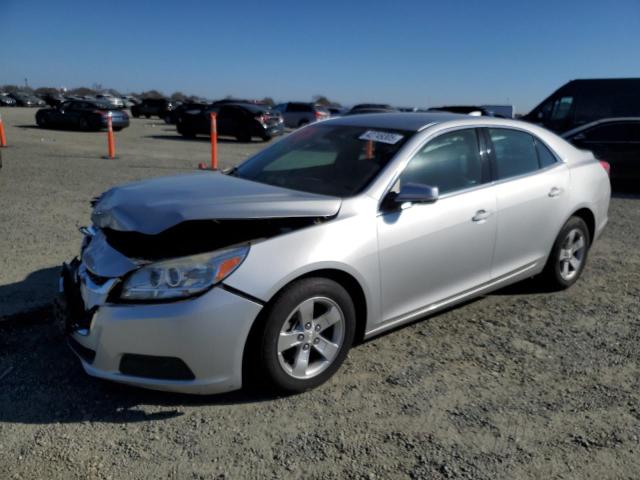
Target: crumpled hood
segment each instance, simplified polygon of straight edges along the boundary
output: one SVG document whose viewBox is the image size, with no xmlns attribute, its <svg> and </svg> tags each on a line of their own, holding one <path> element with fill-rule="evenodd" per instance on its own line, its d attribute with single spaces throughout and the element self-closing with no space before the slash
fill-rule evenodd
<svg viewBox="0 0 640 480">
<path fill-rule="evenodd" d="M 340 198 L 301 192 L 250 181 L 216 172 L 197 172 L 199 173 L 156 178 L 132 183 L 110 189 L 97 200 L 92 216 L 92 221 L 97 227 L 125 231 L 133 231 L 151 235 L 157 234 L 182 222 L 191 220 L 226 219 L 259 219 L 297 217 L 329 217 L 338 213 L 341 203 Z"/>
</svg>

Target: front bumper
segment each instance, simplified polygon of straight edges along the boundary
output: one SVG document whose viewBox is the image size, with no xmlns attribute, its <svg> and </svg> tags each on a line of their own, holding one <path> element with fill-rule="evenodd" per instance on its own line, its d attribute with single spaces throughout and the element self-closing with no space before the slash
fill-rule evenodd
<svg viewBox="0 0 640 480">
<path fill-rule="evenodd" d="M 58 303 L 59 320 L 65 324 L 71 346 L 89 375 L 113 381 L 151 389 L 185 393 L 210 394 L 236 390 L 242 387 L 242 364 L 244 349 L 250 329 L 262 306 L 218 286 L 196 298 L 162 304 L 109 304 L 96 305 L 85 311 L 83 298 L 100 296 L 100 293 L 85 291 L 96 288 L 89 279 L 85 281 L 79 271 L 80 262 L 76 260 L 63 268 L 60 299 Z M 166 371 L 168 378 L 162 378 L 157 369 L 177 360 L 192 373 L 189 379 L 174 379 L 175 370 Z M 156 362 L 151 376 L 133 375 L 129 373 L 131 365 L 140 365 L 140 359 Z"/>
</svg>

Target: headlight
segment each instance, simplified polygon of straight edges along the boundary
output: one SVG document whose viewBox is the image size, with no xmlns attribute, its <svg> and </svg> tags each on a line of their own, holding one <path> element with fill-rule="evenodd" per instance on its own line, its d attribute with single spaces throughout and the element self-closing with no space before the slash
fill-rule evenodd
<svg viewBox="0 0 640 480">
<path fill-rule="evenodd" d="M 122 287 L 121 298 L 129 300 L 144 300 L 185 298 L 204 291 L 223 280 L 236 270 L 249 253 L 249 246 L 217 252 L 173 259 L 150 264 L 139 269 L 126 279 Z"/>
</svg>

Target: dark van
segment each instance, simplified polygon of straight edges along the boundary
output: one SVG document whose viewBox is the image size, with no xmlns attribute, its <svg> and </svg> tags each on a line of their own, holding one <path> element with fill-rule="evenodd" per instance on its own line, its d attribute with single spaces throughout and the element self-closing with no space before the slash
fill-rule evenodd
<svg viewBox="0 0 640 480">
<path fill-rule="evenodd" d="M 585 79 L 573 80 L 562 86 L 524 117 L 524 120 L 541 125 L 553 131 L 560 133 L 600 119 L 614 117 L 640 117 L 640 78 L 621 78 L 619 79 Z"/>
</svg>

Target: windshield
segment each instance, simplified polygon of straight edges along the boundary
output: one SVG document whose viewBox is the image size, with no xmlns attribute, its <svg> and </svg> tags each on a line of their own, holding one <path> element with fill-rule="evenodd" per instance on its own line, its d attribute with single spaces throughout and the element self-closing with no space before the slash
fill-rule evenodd
<svg viewBox="0 0 640 480">
<path fill-rule="evenodd" d="M 357 194 L 368 185 L 401 148 L 413 132 L 362 127 L 318 124 L 293 133 L 284 139 L 249 159 L 231 173 L 237 177 L 291 189 L 332 196 L 347 197 Z"/>
</svg>

